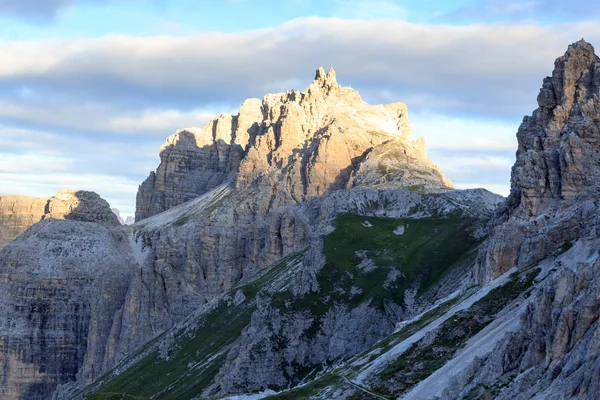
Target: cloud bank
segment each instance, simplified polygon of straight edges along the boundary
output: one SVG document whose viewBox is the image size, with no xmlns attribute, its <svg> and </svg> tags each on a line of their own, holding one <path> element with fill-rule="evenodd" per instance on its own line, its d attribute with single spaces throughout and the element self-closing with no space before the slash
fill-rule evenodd
<svg viewBox="0 0 600 400">
<path fill-rule="evenodd" d="M 543 77 L 551 73 L 553 60 L 565 51 L 568 44 L 584 36 L 590 42 L 600 43 L 600 23 L 582 23 L 543 27 L 533 23 L 458 26 L 416 24 L 395 20 L 350 20 L 314 17 L 294 20 L 276 27 L 237 33 L 201 33 L 186 37 L 162 36 L 144 37 L 110 36 L 94 39 L 78 38 L 67 40 L 17 41 L 0 43 L 0 154 L 0 184 L 3 192 L 20 187 L 14 182 L 30 182 L 27 190 L 35 190 L 31 175 L 35 171 L 49 189 L 52 183 L 79 187 L 83 175 L 98 183 L 97 190 L 114 204 L 120 204 L 125 214 L 132 212 L 136 187 L 158 163 L 157 150 L 165 138 L 176 129 L 201 124 L 220 112 L 233 112 L 245 98 L 291 89 L 305 89 L 318 65 L 335 66 L 340 83 L 359 89 L 364 99 L 371 103 L 405 101 L 415 124 L 414 134 L 426 136 L 431 158 L 441 166 L 458 187 L 477 186 L 508 189 L 510 167 L 514 159 L 515 133 L 522 116 L 531 112 Z M 105 184 L 113 179 L 121 179 L 117 185 Z M 110 192 L 111 187 L 128 188 Z"/>
</svg>

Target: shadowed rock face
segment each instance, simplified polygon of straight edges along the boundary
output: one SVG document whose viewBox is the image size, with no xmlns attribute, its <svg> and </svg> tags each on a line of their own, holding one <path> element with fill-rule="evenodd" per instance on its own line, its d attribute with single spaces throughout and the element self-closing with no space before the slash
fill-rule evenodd
<svg viewBox="0 0 600 400">
<path fill-rule="evenodd" d="M 124 252 L 122 246 L 129 250 L 129 238 L 122 232 L 113 232 L 120 224 L 106 201 L 93 192 L 61 190 L 53 198 L 32 198 L 21 196 L 0 196 L 0 229 L 4 247 L 0 253 L 0 350 L 0 397 L 4 399 L 48 399 L 58 384 L 75 380 L 78 376 L 84 379 L 92 378 L 94 368 L 103 369 L 108 346 L 107 340 L 115 313 L 122 307 L 132 268 L 130 251 Z M 89 368 L 82 368 L 86 362 Z"/>
<path fill-rule="evenodd" d="M 519 145 L 516 162 L 513 168 L 511 182 L 511 193 L 508 203 L 510 216 L 529 217 L 556 209 L 562 201 L 572 199 L 585 188 L 597 184 L 600 176 L 600 151 L 598 147 L 600 138 L 600 59 L 595 55 L 593 46 L 582 40 L 570 46 L 565 55 L 555 60 L 555 68 L 551 76 L 544 79 L 538 98 L 539 108 L 533 112 L 532 117 L 525 117 L 517 135 Z"/>
<path fill-rule="evenodd" d="M 94 222 L 115 226 L 119 224 L 117 217 L 112 213 L 107 202 L 94 192 L 67 190 L 61 190 L 52 198 L 37 198 L 13 195 L 0 195 L 0 249 L 20 235 L 29 227 L 39 221 L 50 218 Z"/>
<path fill-rule="evenodd" d="M 217 137 L 211 144 L 197 143 L 197 131 L 190 129 L 177 132 L 167 140 L 160 153 L 161 163 L 156 171 L 151 173 L 147 179 L 140 185 L 136 200 L 136 220 L 140 220 L 156 214 L 197 197 L 202 194 L 207 192 L 231 178 L 239 166 L 243 153 L 242 147 L 238 144 L 230 144 Z M 223 124 L 222 120 L 216 119 L 210 128 L 204 128 L 210 131 L 215 130 Z"/>
<path fill-rule="evenodd" d="M 410 187 L 427 192 L 447 190 L 453 186 L 440 170 L 426 158 L 423 140 L 412 141 L 407 109 L 404 104 L 370 105 L 363 102 L 356 90 L 338 85 L 333 68 L 327 73 L 320 67 L 311 85 L 303 92 L 290 92 L 266 95 L 261 99 L 247 99 L 236 116 L 220 115 L 202 129 L 191 128 L 175 133 L 161 149 L 161 164 L 140 187 L 137 198 L 136 221 L 149 217 L 200 195 L 229 180 L 234 181 L 238 190 L 257 189 L 264 194 L 256 203 L 257 212 L 262 215 L 271 208 L 300 202 L 323 195 L 326 191 L 357 186 L 382 187 Z"/>
<path fill-rule="evenodd" d="M 592 212 L 594 206 L 589 204 L 598 196 L 593 189 L 600 181 L 600 61 L 591 44 L 582 40 L 570 46 L 565 54 L 556 60 L 552 76 L 544 79 L 538 98 L 538 107 L 531 116 L 525 117 L 517 133 L 519 145 L 511 179 L 511 192 L 505 206 L 498 213 L 493 223 L 496 227 L 485 251 L 480 253 L 479 281 L 484 282 L 501 274 L 516 265 L 524 267 L 534 264 L 568 241 L 578 237 Z"/>
<path fill-rule="evenodd" d="M 15 241 L 7 245 L 0 253 L 0 350 L 0 398 L 5 399 L 20 399 L 43 400 L 50 398 L 57 385 L 73 381 L 78 378 L 84 381 L 95 378 L 95 371 L 103 370 L 116 348 L 109 334 L 119 335 L 122 313 L 134 268 L 127 235 L 97 223 L 49 219 L 36 223 Z"/>
</svg>

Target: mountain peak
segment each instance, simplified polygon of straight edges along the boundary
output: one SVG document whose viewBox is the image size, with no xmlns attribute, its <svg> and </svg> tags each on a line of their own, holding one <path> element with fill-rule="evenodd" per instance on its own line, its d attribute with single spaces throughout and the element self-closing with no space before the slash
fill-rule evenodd
<svg viewBox="0 0 600 400">
<path fill-rule="evenodd" d="M 509 204 L 511 209 L 518 209 L 521 215 L 537 215 L 550 207 L 557 207 L 561 201 L 571 199 L 582 190 L 592 184 L 595 177 L 600 175 L 595 148 L 598 139 L 598 123 L 600 116 L 600 59 L 595 55 L 593 46 L 583 39 L 570 45 L 564 55 L 556 59 L 552 76 L 545 78 L 537 99 L 539 106 L 530 117 L 525 118 L 517 134 L 519 144 L 516 163 L 513 168 L 511 193 Z"/>
<path fill-rule="evenodd" d="M 313 84 L 322 89 L 328 94 L 333 93 L 337 93 L 340 91 L 340 87 L 337 81 L 336 73 L 332 66 L 326 74 L 324 67 L 320 66 L 316 71 L 315 77 L 313 83 Z"/>
<path fill-rule="evenodd" d="M 202 195 L 227 181 L 232 181 L 240 193 L 260 186 L 267 195 L 258 200 L 268 205 L 261 213 L 265 213 L 271 207 L 285 206 L 321 196 L 328 191 L 352 187 L 407 188 L 428 192 L 449 190 L 453 185 L 434 164 L 426 158 L 424 144 L 421 140 L 411 140 L 410 123 L 405 103 L 371 105 L 362 101 L 358 92 L 351 88 L 338 86 L 335 69 L 319 67 L 312 82 L 304 92 L 291 92 L 268 94 L 259 99 L 245 101 L 237 115 L 220 115 L 200 129 L 180 131 L 168 139 L 161 151 L 161 164 L 140 187 L 137 198 L 136 221 L 140 220 Z"/>
</svg>

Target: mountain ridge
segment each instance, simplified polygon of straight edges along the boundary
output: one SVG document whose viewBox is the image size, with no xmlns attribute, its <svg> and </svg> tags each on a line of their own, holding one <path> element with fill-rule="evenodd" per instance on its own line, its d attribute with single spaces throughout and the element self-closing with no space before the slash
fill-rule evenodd
<svg viewBox="0 0 600 400">
<path fill-rule="evenodd" d="M 580 40 L 556 60 L 554 74 L 543 81 L 536 111 L 522 122 L 517 135 L 519 147 L 511 179 L 511 194 L 507 200 L 484 190 L 449 190 L 442 174 L 425 157 L 421 142 L 412 141 L 404 104 L 367 106 L 354 90 L 338 86 L 335 71 L 320 69 L 305 92 L 289 92 L 243 102 L 239 116 L 220 115 L 200 130 L 183 130 L 170 137 L 161 154 L 161 166 L 140 186 L 137 223 L 126 227 L 108 227 L 88 222 L 47 220 L 35 225 L 0 252 L 0 328 L 3 394 L 9 398 L 103 399 L 133 395 L 144 398 L 271 398 L 350 399 L 367 397 L 421 399 L 493 398 L 592 399 L 600 397 L 600 253 L 600 174 L 600 63 L 591 45 Z M 66 350 L 73 368 L 61 375 L 60 366 Z M 27 372 L 15 379 L 16 370 Z"/>
</svg>

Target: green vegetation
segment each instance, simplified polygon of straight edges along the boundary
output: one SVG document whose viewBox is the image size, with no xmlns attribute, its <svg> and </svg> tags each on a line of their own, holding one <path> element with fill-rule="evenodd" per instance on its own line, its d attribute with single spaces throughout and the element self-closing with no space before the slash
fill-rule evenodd
<svg viewBox="0 0 600 400">
<path fill-rule="evenodd" d="M 412 185 L 405 188 L 407 189 L 407 190 L 421 194 L 426 193 L 425 187 L 422 185 Z"/>
<path fill-rule="evenodd" d="M 186 224 L 189 221 L 190 217 L 189 215 L 182 215 L 172 224 L 175 226 L 182 226 Z"/>
<path fill-rule="evenodd" d="M 86 400 L 148 400 L 148 398 L 135 396 L 119 393 L 94 393 L 86 395 Z"/>
<path fill-rule="evenodd" d="M 248 325 L 251 316 L 255 309 L 255 296 L 260 289 L 288 284 L 285 281 L 281 282 L 281 276 L 294 265 L 299 263 L 306 249 L 288 256 L 247 284 L 232 289 L 229 294 L 233 296 L 237 290 L 242 290 L 247 300 L 236 307 L 223 300 L 205 314 L 194 330 L 184 329 L 178 332 L 175 339 L 177 346 L 169 355 L 168 361 L 161 358 L 156 350 L 119 374 L 111 377 L 109 373 L 102 380 L 106 380 L 98 392 L 87 395 L 89 400 L 110 400 L 120 398 L 128 393 L 160 399 L 184 399 L 196 397 L 211 383 L 224 361 L 229 347 L 240 335 L 244 327 Z M 150 345 L 146 345 L 138 354 L 148 349 Z M 139 399 L 131 397 L 131 400 Z"/>
<path fill-rule="evenodd" d="M 312 293 L 296 298 L 288 291 L 279 292 L 273 296 L 271 305 L 287 312 L 308 311 L 314 318 L 313 324 L 304 334 L 309 337 L 315 336 L 320 330 L 322 318 L 334 304 L 345 304 L 352 308 L 366 302 L 382 310 L 387 301 L 400 305 L 404 304 L 403 291 L 418 281 L 419 292 L 423 292 L 439 281 L 448 271 L 474 257 L 474 249 L 478 244 L 470 235 L 471 221 L 456 217 L 444 218 L 428 218 L 419 220 L 369 217 L 351 214 L 340 214 L 335 221 L 336 230 L 324 237 L 323 252 L 327 261 L 317 276 L 320 290 L 318 294 Z M 373 263 L 369 269 L 358 267 L 366 257 Z M 393 233 L 400 225 L 404 227 L 403 235 Z"/>
<path fill-rule="evenodd" d="M 223 301 L 203 318 L 193 332 L 188 332 L 184 329 L 176 335 L 176 340 L 179 345 L 168 360 L 161 358 L 156 350 L 152 352 L 142 360 L 115 377 L 101 388 L 100 392 L 125 393 L 133 393 L 158 399 L 191 398 L 197 395 L 210 384 L 224 360 L 225 354 L 223 350 L 229 347 L 248 323 L 255 307 L 230 307 Z"/>
<path fill-rule="evenodd" d="M 353 361 L 358 360 L 379 349 L 381 350 L 372 355 L 369 361 L 370 362 L 377 358 L 378 355 L 386 352 L 397 344 L 413 335 L 423 327 L 442 315 L 454 305 L 464 298 L 463 296 L 458 296 L 443 303 L 425 313 L 418 319 L 408 324 L 401 329 L 387 337 L 362 353 L 356 356 L 348 363 L 348 367 L 346 367 L 346 376 L 351 376 L 347 373 L 358 373 L 362 367 L 353 367 L 350 365 Z"/>
<path fill-rule="evenodd" d="M 365 300 L 372 299 L 375 306 L 382 307 L 385 299 L 389 299 L 400 305 L 403 304 L 403 291 L 419 280 L 419 292 L 423 292 L 433 285 L 471 250 L 476 244 L 469 231 L 469 221 L 457 218 L 428 218 L 420 220 L 367 217 L 350 214 L 343 214 L 336 217 L 336 230 L 324 238 L 323 252 L 326 257 L 326 263 L 319 277 L 319 283 L 323 293 L 334 293 L 336 288 L 344 289 L 346 299 L 342 294 L 339 299 L 356 306 Z M 358 267 L 362 259 L 356 252 L 362 250 L 367 259 L 374 261 L 375 267 L 370 273 Z M 397 279 L 386 287 L 384 283 L 393 268 L 399 272 Z M 363 292 L 359 295 L 352 296 L 348 293 L 352 287 L 358 287 Z M 404 234 L 398 235 L 393 233 L 400 226 L 404 226 Z M 364 226 L 367 220 L 372 226 Z"/>
<path fill-rule="evenodd" d="M 554 252 L 554 256 L 557 257 L 563 254 L 572 248 L 574 244 L 571 242 L 566 242 L 556 251 Z"/>
<path fill-rule="evenodd" d="M 345 384 L 339 375 L 332 373 L 327 373 L 304 386 L 289 390 L 278 394 L 265 397 L 266 400 L 292 400 L 307 399 L 325 389 L 331 389 L 333 386 L 338 385 Z"/>
<path fill-rule="evenodd" d="M 378 383 L 376 390 L 385 394 L 396 396 L 406 391 L 430 375 L 452 358 L 456 351 L 464 346 L 468 339 L 472 337 L 493 321 L 497 313 L 508 304 L 530 288 L 540 270 L 536 269 L 523 274 L 514 274 L 507 283 L 490 291 L 487 295 L 472 305 L 470 309 L 458 312 L 439 327 L 433 340 L 428 343 L 423 339 L 416 343 L 378 374 Z"/>
<path fill-rule="evenodd" d="M 366 302 L 379 309 L 384 309 L 386 302 L 404 305 L 403 293 L 405 289 L 416 286 L 421 294 L 434 285 L 450 270 L 469 261 L 478 243 L 471 237 L 472 221 L 456 216 L 446 218 L 402 219 L 367 217 L 351 214 L 341 214 L 335 220 L 336 230 L 324 237 L 323 252 L 327 262 L 317 275 L 320 292 L 297 297 L 284 288 L 290 283 L 285 277 L 292 266 L 299 263 L 305 250 L 287 257 L 251 282 L 233 289 L 230 295 L 241 289 L 247 300 L 236 308 L 223 301 L 206 314 L 194 330 L 182 330 L 175 336 L 177 345 L 169 354 L 168 360 L 163 359 L 155 349 L 132 366 L 113 376 L 91 396 L 114 395 L 131 393 L 156 399 L 185 399 L 197 396 L 208 387 L 221 367 L 230 346 L 240 335 L 255 309 L 255 295 L 262 290 L 272 294 L 271 305 L 285 312 L 308 311 L 314 318 L 313 325 L 304 334 L 311 337 L 317 334 L 321 327 L 322 318 L 335 303 L 344 304 L 352 308 Z M 309 384 L 273 398 L 305 398 L 306 391 L 323 389 L 342 378 L 331 374 L 326 374 Z M 432 311 L 402 330 L 403 336 L 425 324 L 453 303 L 449 302 Z M 294 384 L 316 372 L 314 366 L 298 366 L 290 378 Z M 190 216 L 182 216 L 174 224 L 181 225 L 186 223 Z M 399 226 L 405 227 L 403 234 L 393 234 Z M 275 341 L 274 346 L 286 347 L 286 343 Z M 387 340 L 398 340 L 400 335 L 395 335 Z M 371 265 L 367 268 L 362 268 L 366 263 Z"/>
<path fill-rule="evenodd" d="M 291 254 L 282 259 L 276 264 L 268 269 L 268 272 L 256 277 L 249 283 L 239 287 L 247 298 L 253 298 L 261 289 L 265 289 L 275 284 L 283 273 L 290 270 L 289 268 L 300 263 L 304 254 L 307 252 L 307 248 L 296 253 Z M 285 285 L 286 281 L 281 283 Z"/>
</svg>

